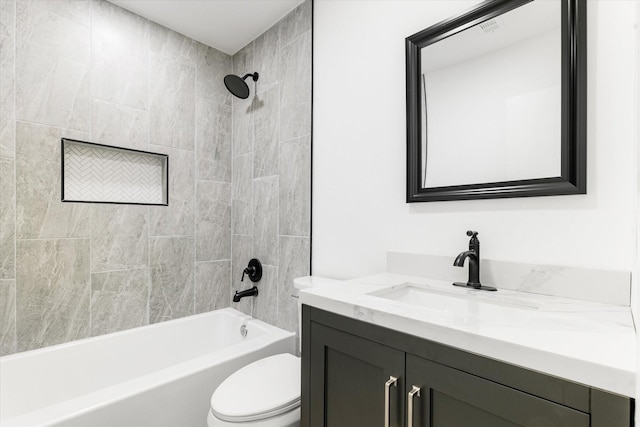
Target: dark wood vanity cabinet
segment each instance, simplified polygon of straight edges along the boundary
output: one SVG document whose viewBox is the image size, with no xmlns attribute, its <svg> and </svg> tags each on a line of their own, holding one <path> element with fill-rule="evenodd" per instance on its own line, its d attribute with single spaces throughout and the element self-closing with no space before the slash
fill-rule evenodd
<svg viewBox="0 0 640 427">
<path fill-rule="evenodd" d="M 400 373 L 404 371 L 405 355 L 399 350 L 318 324 L 312 324 L 313 340 L 309 351 L 312 361 L 312 367 L 309 373 L 311 382 L 314 386 L 310 391 L 311 408 L 313 421 L 310 425 L 343 427 L 364 426 L 376 426 L 383 420 L 385 411 L 385 383 L 393 376 L 400 379 L 393 385 L 389 384 L 389 408 L 398 408 L 404 405 L 403 394 L 396 391 L 404 387 Z M 403 412 L 394 410 L 389 413 L 392 426 L 403 425 Z"/>
<path fill-rule="evenodd" d="M 420 396 L 413 396 L 413 425 L 435 427 L 471 426 L 512 427 L 520 426 L 575 427 L 590 427 L 590 422 L 588 414 L 528 394 L 512 388 L 408 354 L 406 358 L 406 377 L 410 389 L 415 383 L 420 389 Z"/>
<path fill-rule="evenodd" d="M 348 318 L 303 305 L 302 354 L 302 399 L 301 426 L 306 427 L 404 427 L 511 427 L 516 426 L 549 427 L 628 427 L 633 425 L 633 400 L 466 352 L 395 331 Z"/>
</svg>

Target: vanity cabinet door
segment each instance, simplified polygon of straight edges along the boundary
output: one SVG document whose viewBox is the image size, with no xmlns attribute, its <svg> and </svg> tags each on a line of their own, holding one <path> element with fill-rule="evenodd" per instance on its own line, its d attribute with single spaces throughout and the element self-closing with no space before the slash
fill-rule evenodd
<svg viewBox="0 0 640 427">
<path fill-rule="evenodd" d="M 590 427 L 590 415 L 482 378 L 408 354 L 406 360 L 406 381 L 405 392 L 409 393 L 414 385 L 420 388 L 420 397 L 414 392 L 411 403 L 413 407 L 412 424 L 408 420 L 410 414 L 407 415 L 407 425 L 418 427 L 508 427 L 522 426 L 535 427 Z"/>
<path fill-rule="evenodd" d="M 405 353 L 396 349 L 343 332 L 317 323 L 311 323 L 310 333 L 312 338 L 308 356 L 310 360 L 310 384 L 309 415 L 310 427 L 356 427 L 360 426 L 385 427 L 385 406 L 388 405 L 389 425 L 395 427 L 404 426 L 404 361 Z M 395 383 L 386 385 L 391 376 L 397 379 Z"/>
</svg>

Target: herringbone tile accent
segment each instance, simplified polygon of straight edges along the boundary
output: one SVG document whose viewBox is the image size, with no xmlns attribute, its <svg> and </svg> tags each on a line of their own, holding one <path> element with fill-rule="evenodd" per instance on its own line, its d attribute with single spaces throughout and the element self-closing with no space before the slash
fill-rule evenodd
<svg viewBox="0 0 640 427">
<path fill-rule="evenodd" d="M 104 202 L 165 204 L 165 158 L 161 156 L 74 142 L 65 141 L 64 148 L 64 192 L 65 200 Z"/>
</svg>

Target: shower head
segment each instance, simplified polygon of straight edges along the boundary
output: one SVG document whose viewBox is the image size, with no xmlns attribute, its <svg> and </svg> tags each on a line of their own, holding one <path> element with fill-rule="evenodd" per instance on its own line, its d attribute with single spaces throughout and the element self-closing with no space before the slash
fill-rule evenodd
<svg viewBox="0 0 640 427">
<path fill-rule="evenodd" d="M 252 73 L 249 73 L 241 77 L 231 74 L 224 76 L 224 83 L 227 89 L 235 96 L 239 98 L 244 99 L 248 98 L 249 94 L 249 88 L 245 81 L 249 77 L 251 76 L 254 82 L 258 80 L 259 74 L 256 72 Z"/>
</svg>

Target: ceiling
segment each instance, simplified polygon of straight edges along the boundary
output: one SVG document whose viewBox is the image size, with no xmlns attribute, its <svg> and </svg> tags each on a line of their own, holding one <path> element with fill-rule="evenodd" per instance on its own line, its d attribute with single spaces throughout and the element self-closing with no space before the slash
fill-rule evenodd
<svg viewBox="0 0 640 427">
<path fill-rule="evenodd" d="M 109 1 L 148 19 L 231 55 L 235 53 L 269 28 L 304 0 L 109 0 Z"/>
</svg>

